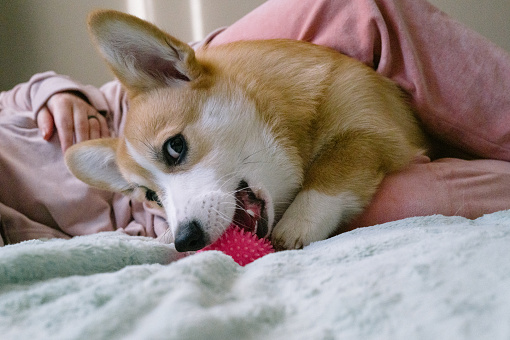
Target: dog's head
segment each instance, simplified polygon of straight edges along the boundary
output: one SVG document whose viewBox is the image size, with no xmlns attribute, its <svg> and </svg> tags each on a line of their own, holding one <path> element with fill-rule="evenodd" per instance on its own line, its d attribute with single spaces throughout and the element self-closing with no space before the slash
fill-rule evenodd
<svg viewBox="0 0 510 340">
<path fill-rule="evenodd" d="M 146 22 L 126 14 L 112 11 L 101 11 L 90 14 L 89 29 L 98 48 L 112 70 L 128 92 L 129 104 L 123 135 L 118 138 L 92 140 L 72 146 L 65 155 L 68 167 L 76 177 L 93 186 L 130 195 L 146 201 L 163 210 L 175 239 L 176 249 L 180 251 L 197 250 L 213 242 L 234 222 L 262 237 L 268 236 L 275 221 L 290 203 L 300 181 L 300 167 L 274 134 L 271 126 L 259 111 L 258 106 L 238 83 L 221 70 L 225 69 L 208 60 L 200 60 L 189 46 Z"/>
</svg>

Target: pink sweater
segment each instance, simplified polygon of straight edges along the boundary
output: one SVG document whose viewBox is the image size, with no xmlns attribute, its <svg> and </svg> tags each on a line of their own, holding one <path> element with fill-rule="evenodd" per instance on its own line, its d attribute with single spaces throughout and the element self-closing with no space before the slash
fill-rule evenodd
<svg viewBox="0 0 510 340">
<path fill-rule="evenodd" d="M 131 201 L 125 196 L 89 188 L 71 175 L 65 166 L 56 135 L 48 142 L 42 139 L 35 122 L 35 115 L 52 94 L 64 91 L 81 91 L 95 108 L 106 112 L 112 135 L 118 135 L 122 129 L 124 114 L 128 108 L 125 93 L 119 83 L 115 81 L 108 83 L 99 89 L 91 86 L 82 85 L 64 76 L 58 75 L 53 72 L 46 72 L 32 77 L 29 82 L 21 84 L 9 91 L 0 94 L 0 142 L 3 148 L 0 157 L 0 217 L 3 228 L 2 235 L 6 243 L 14 243 L 28 239 L 57 237 L 66 238 L 73 236 L 120 229 L 132 235 L 156 236 L 166 231 L 166 224 L 163 218 L 156 216 L 140 202 Z"/>
</svg>

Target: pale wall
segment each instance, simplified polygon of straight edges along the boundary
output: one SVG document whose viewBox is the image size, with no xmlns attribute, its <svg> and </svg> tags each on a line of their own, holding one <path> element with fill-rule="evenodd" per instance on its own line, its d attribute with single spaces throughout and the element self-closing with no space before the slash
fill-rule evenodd
<svg viewBox="0 0 510 340">
<path fill-rule="evenodd" d="M 0 0 L 0 90 L 6 90 L 18 83 L 26 80 L 34 73 L 50 70 L 69 75 L 85 83 L 100 85 L 111 79 L 111 75 L 97 55 L 89 40 L 85 27 L 85 19 L 88 12 L 95 8 L 111 8 L 127 12 L 129 0 Z M 146 0 L 145 3 L 154 8 L 153 18 L 156 23 L 184 41 L 193 41 L 193 29 L 191 23 L 191 3 L 195 1 L 202 5 L 203 32 L 206 33 L 220 26 L 228 25 L 265 0 Z M 430 0 L 437 6 L 506 49 L 510 52 L 510 0 Z M 143 0 L 130 0 L 143 4 Z"/>
<path fill-rule="evenodd" d="M 98 86 L 113 78 L 97 54 L 89 39 L 85 25 L 87 13 L 96 8 L 109 8 L 124 11 L 128 10 L 128 0 L 0 0 L 0 91 L 9 89 L 16 84 L 27 80 L 35 73 L 51 70 L 71 76 L 81 82 Z M 191 4 L 194 0 L 133 0 L 139 3 L 146 3 L 154 8 L 154 22 L 183 41 L 192 41 L 194 37 L 191 22 Z M 203 33 L 207 33 L 219 27 L 229 25 L 265 1 L 263 0 L 197 0 L 202 6 Z"/>
</svg>

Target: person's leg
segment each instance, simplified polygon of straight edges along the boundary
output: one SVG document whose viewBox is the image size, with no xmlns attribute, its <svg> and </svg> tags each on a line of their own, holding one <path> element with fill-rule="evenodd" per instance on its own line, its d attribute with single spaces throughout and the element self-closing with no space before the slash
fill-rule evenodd
<svg viewBox="0 0 510 340">
<path fill-rule="evenodd" d="M 510 58 L 507 53 L 422 0 L 332 0 L 270 0 L 216 36 L 210 44 L 221 44 L 239 40 L 284 38 L 304 40 L 329 47 L 353 57 L 376 69 L 379 73 L 394 80 L 410 94 L 413 105 L 428 131 L 464 152 L 487 158 L 510 159 Z M 502 209 L 510 209 L 510 164 L 499 161 L 468 161 L 444 159 L 426 164 L 414 164 L 404 171 L 390 175 L 383 182 L 375 198 L 364 214 L 353 223 L 352 227 L 371 225 L 412 216 L 435 214 L 456 215 L 472 218 Z"/>
<path fill-rule="evenodd" d="M 402 171 L 388 176 L 383 181 L 380 188 L 370 204 L 362 215 L 352 222 L 347 229 L 374 225 L 408 217 L 441 214 L 447 216 L 461 216 L 472 219 L 479 217 L 485 214 L 510 208 L 510 162 L 495 160 L 463 160 L 450 158 L 412 164 Z"/>
<path fill-rule="evenodd" d="M 464 150 L 480 157 L 510 160 L 510 55 L 506 52 L 447 16 L 424 0 L 300 0 L 270 0 L 232 25 L 213 39 L 211 45 L 240 40 L 283 38 L 304 40 L 327 46 L 358 59 L 395 81 L 411 95 L 412 104 L 429 132 Z"/>
<path fill-rule="evenodd" d="M 385 27 L 376 4 L 371 0 L 305 0 L 301 1 L 287 0 L 269 0 L 236 22 L 211 40 L 210 45 L 217 45 L 242 40 L 273 39 L 290 39 L 307 41 L 334 49 L 357 59 L 374 68 L 374 56 L 380 56 L 381 44 L 381 39 L 378 26 Z"/>
</svg>

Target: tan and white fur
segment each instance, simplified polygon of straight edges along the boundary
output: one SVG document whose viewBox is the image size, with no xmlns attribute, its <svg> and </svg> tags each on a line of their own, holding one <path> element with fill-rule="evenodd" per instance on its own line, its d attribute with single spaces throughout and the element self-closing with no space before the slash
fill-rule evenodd
<svg viewBox="0 0 510 340">
<path fill-rule="evenodd" d="M 65 154 L 68 167 L 80 179 L 93 186 L 150 200 L 164 211 L 178 251 L 196 250 L 217 240 L 242 209 L 244 221 L 252 217 L 259 236 L 269 236 L 278 248 L 299 248 L 332 235 L 368 204 L 385 175 L 403 168 L 425 147 L 425 139 L 400 89 L 393 83 L 361 63 L 332 50 L 305 42 L 285 40 L 245 41 L 214 47 L 205 46 L 197 51 L 143 20 L 116 11 L 98 11 L 89 16 L 89 29 L 98 48 L 108 64 L 128 92 L 129 106 L 123 135 L 118 138 L 91 140 L 74 146 Z"/>
</svg>

